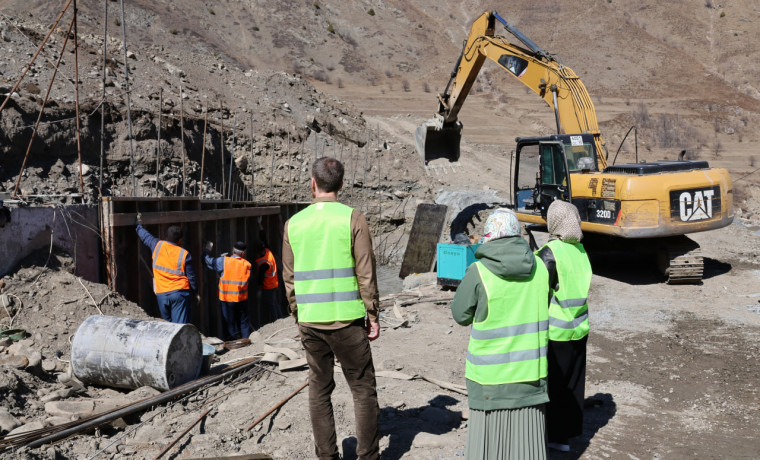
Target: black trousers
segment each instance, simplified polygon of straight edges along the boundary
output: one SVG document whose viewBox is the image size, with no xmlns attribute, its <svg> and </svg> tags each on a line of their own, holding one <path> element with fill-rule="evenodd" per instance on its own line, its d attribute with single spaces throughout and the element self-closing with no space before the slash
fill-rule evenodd
<svg viewBox="0 0 760 460">
<path fill-rule="evenodd" d="M 570 438 L 578 436 L 582 433 L 586 367 L 586 352 L 588 335 L 580 340 L 570 341 L 549 341 L 547 358 L 548 362 L 548 391 L 550 400 L 546 407 L 547 438 L 549 442 L 567 444 Z"/>
</svg>

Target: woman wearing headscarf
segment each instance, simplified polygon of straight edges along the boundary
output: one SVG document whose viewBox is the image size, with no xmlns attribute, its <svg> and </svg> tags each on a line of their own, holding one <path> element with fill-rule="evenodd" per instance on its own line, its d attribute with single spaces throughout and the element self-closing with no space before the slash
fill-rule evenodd
<svg viewBox="0 0 760 460">
<path fill-rule="evenodd" d="M 451 304 L 453 319 L 462 326 L 473 325 L 467 352 L 465 373 L 470 414 L 465 457 L 469 460 L 512 459 L 546 459 L 544 405 L 548 400 L 546 380 L 547 372 L 546 356 L 549 288 L 547 271 L 543 263 L 532 252 L 528 244 L 521 236 L 521 227 L 514 213 L 506 209 L 497 209 L 487 218 L 483 243 L 474 254 L 478 260 L 469 266 Z"/>
<path fill-rule="evenodd" d="M 586 366 L 586 350 L 589 328 L 587 299 L 592 276 L 592 271 L 585 249 L 580 242 L 583 236 L 580 225 L 581 220 L 577 209 L 572 203 L 556 200 L 547 209 L 547 227 L 551 236 L 549 242 L 537 252 L 548 269 L 551 296 L 549 306 L 549 332 L 548 365 L 549 403 L 546 410 L 548 447 L 565 452 L 570 450 L 569 439 L 582 434 L 584 393 Z"/>
</svg>

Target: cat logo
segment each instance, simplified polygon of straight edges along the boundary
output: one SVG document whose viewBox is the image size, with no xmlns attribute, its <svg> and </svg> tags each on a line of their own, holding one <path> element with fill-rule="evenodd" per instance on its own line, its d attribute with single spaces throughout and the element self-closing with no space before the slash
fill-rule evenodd
<svg viewBox="0 0 760 460">
<path fill-rule="evenodd" d="M 686 222 L 709 219 L 713 217 L 713 198 L 715 194 L 715 190 L 709 189 L 704 190 L 688 191 L 681 192 L 678 199 L 679 203 L 679 216 L 681 221 Z"/>
</svg>

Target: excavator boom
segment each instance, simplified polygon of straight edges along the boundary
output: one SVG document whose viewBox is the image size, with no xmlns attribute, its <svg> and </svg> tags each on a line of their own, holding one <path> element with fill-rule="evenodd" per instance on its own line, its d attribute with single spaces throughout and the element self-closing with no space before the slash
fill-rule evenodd
<svg viewBox="0 0 760 460">
<path fill-rule="evenodd" d="M 458 161 L 462 127 L 457 117 L 486 59 L 491 59 L 542 98 L 554 111 L 558 134 L 569 133 L 591 133 L 594 137 L 598 156 L 597 161 L 600 168 L 606 167 L 605 148 L 598 127 L 594 106 L 584 85 L 573 71 L 559 63 L 550 55 L 496 13 L 489 10 L 474 21 L 444 92 L 438 96 L 438 109 L 434 117 L 416 130 L 414 137 L 417 150 L 425 162 L 439 158 L 446 158 L 450 161 Z M 523 46 L 514 45 L 506 37 L 494 35 L 497 21 L 504 25 L 505 29 L 521 42 Z"/>
</svg>

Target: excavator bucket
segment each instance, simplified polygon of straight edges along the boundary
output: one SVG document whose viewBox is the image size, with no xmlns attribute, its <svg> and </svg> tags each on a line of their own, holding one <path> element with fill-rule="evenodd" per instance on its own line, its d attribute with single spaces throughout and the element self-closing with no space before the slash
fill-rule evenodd
<svg viewBox="0 0 760 460">
<path fill-rule="evenodd" d="M 437 119 L 432 119 L 427 122 L 415 130 L 414 137 L 415 146 L 418 153 L 426 165 L 429 161 L 441 158 L 446 158 L 451 162 L 458 161 L 460 154 L 460 147 L 462 124 L 458 122 L 448 125 L 442 125 Z"/>
</svg>

